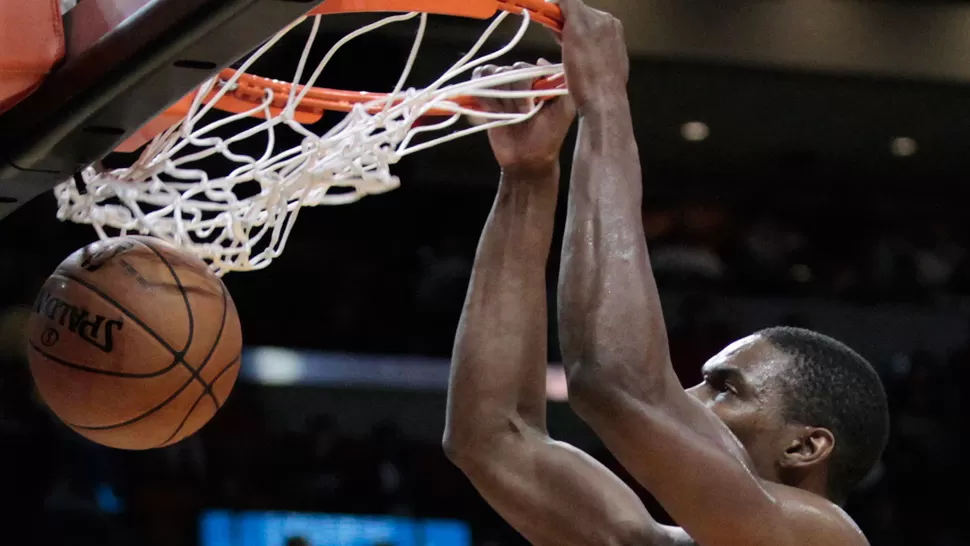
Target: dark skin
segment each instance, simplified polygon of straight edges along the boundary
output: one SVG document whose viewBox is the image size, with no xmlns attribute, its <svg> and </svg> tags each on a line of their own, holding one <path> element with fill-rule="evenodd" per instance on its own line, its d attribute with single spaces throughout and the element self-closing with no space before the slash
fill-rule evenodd
<svg viewBox="0 0 970 546">
<path fill-rule="evenodd" d="M 560 174 L 558 161 L 563 140 L 576 115 L 571 99 L 548 103 L 536 117 L 524 124 L 490 130 L 492 150 L 502 169 L 497 196 L 480 241 L 472 277 L 454 347 L 444 447 L 451 460 L 460 467 L 491 506 L 534 545 L 575 546 L 630 544 L 672 546 L 691 543 L 682 530 L 657 524 L 631 489 L 588 454 L 550 437 L 546 427 L 547 312 L 545 267 L 551 245 Z M 482 100 L 484 107 L 496 112 L 529 111 L 529 102 Z M 487 66 L 476 73 L 478 78 L 502 69 Z"/>
<path fill-rule="evenodd" d="M 588 8 L 579 0 L 560 0 L 567 23 L 561 39 L 571 99 L 550 103 L 528 124 L 492 130 L 489 140 L 503 172 L 498 194 L 483 233 L 455 345 L 444 448 L 492 506 L 534 545 L 573 545 L 862 546 L 868 542 L 837 504 L 826 498 L 827 464 L 836 440 L 826 429 L 785 422 L 781 413 L 783 395 L 777 379 L 789 366 L 787 357 L 757 335 L 734 343 L 704 365 L 704 383 L 684 391 L 671 366 L 664 322 L 641 223 L 641 172 L 626 92 L 628 61 L 620 23 L 608 14 Z M 628 487 L 587 454 L 548 437 L 545 418 L 546 328 L 545 273 L 559 181 L 558 157 L 562 142 L 577 110 L 580 118 L 561 274 L 559 309 L 564 358 L 570 382 L 570 402 L 633 476 L 659 500 L 682 528 L 659 526 Z M 486 101 L 484 106 L 495 111 L 524 111 L 531 104 Z"/>
<path fill-rule="evenodd" d="M 660 503 L 697 543 L 706 546 L 866 545 L 867 541 L 849 517 L 826 496 L 827 464 L 836 440 L 829 430 L 785 422 L 781 412 L 783 397 L 777 378 L 790 366 L 787 357 L 762 338 L 748 337 L 733 344 L 705 364 L 705 382 L 684 392 L 671 365 L 665 325 L 642 226 L 642 175 L 626 90 L 629 62 L 621 24 L 611 15 L 588 7 L 580 0 L 560 0 L 567 24 L 562 38 L 564 63 L 570 94 L 578 109 L 580 124 L 571 185 L 559 291 L 559 312 L 562 344 L 572 407 L 596 432 L 621 463 Z"/>
</svg>

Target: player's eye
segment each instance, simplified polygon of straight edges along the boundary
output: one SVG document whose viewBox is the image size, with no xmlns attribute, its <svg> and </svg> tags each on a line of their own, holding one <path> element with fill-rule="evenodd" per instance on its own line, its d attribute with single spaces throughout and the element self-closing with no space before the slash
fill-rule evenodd
<svg viewBox="0 0 970 546">
<path fill-rule="evenodd" d="M 721 376 L 714 375 L 705 377 L 705 383 L 717 393 L 727 393 L 738 394 L 735 388 Z"/>
</svg>

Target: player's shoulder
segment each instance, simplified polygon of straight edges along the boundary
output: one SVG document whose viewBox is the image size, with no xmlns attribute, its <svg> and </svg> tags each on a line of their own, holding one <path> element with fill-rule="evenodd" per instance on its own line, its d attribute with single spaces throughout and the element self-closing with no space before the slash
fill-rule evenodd
<svg viewBox="0 0 970 546">
<path fill-rule="evenodd" d="M 842 508 L 828 500 L 806 491 L 775 484 L 768 484 L 768 488 L 775 497 L 784 512 L 784 525 L 788 526 L 792 536 L 799 537 L 799 543 L 808 546 L 870 546 L 862 531 L 852 519 Z M 663 544 L 663 546 L 699 546 L 681 527 L 664 527 L 663 537 L 641 542 L 645 544 Z"/>
<path fill-rule="evenodd" d="M 869 542 L 853 519 L 838 505 L 822 497 L 810 492 L 773 483 L 772 492 L 785 514 L 786 521 L 798 535 L 814 537 L 808 544 L 820 546 L 834 545 L 845 546 L 869 546 Z"/>
</svg>

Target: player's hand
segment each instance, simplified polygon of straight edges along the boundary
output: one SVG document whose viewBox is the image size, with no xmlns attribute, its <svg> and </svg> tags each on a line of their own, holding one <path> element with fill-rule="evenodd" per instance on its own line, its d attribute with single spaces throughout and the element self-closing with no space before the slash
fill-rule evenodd
<svg viewBox="0 0 970 546">
<path fill-rule="evenodd" d="M 558 4 L 562 10 L 565 22 L 562 38 L 562 52 L 568 89 L 577 107 L 582 110 L 590 103 L 600 104 L 609 103 L 625 95 L 629 78 L 630 64 L 622 23 L 611 14 L 591 8 L 581 0 L 559 0 Z"/>
<path fill-rule="evenodd" d="M 557 166 L 563 143 L 576 114 L 575 106 L 570 97 L 564 96 L 546 102 L 538 113 L 531 119 L 522 123 L 492 128 L 488 133 L 491 146 L 496 159 L 504 171 L 540 172 Z M 526 113 L 532 110 L 535 104 L 532 99 L 504 100 L 489 98 L 479 98 L 480 105 L 485 111 L 503 113 Z M 517 63 L 511 67 L 482 66 L 475 70 L 474 78 L 480 78 L 512 70 L 530 67 L 529 63 Z M 533 83 L 527 80 L 496 87 L 505 90 L 528 91 Z M 539 59 L 538 66 L 549 65 L 547 61 Z"/>
</svg>

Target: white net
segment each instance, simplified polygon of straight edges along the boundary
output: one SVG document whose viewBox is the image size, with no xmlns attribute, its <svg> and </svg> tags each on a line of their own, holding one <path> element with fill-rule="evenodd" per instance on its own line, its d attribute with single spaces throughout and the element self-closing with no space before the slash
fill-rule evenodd
<svg viewBox="0 0 970 546">
<path fill-rule="evenodd" d="M 492 21 L 479 41 L 438 79 L 422 89 L 405 87 L 427 30 L 428 14 L 411 13 L 389 16 L 343 37 L 305 78 L 310 50 L 317 37 L 323 16 L 315 16 L 292 81 L 293 85 L 283 110 L 272 113 L 273 89 L 265 89 L 263 102 L 250 111 L 203 123 L 204 117 L 253 64 L 305 18 L 292 23 L 251 55 L 228 81 L 215 77 L 202 85 L 183 121 L 154 138 L 131 167 L 102 172 L 88 167 L 79 179 L 57 185 L 58 219 L 93 225 L 101 238 L 134 233 L 150 235 L 172 242 L 206 260 L 217 274 L 262 269 L 281 254 L 302 207 L 345 204 L 398 188 L 400 183 L 389 168 L 405 156 L 474 133 L 527 120 L 541 108 L 543 98 L 564 94 L 565 90 L 520 91 L 496 90 L 495 86 L 561 75 L 562 65 L 529 67 L 471 80 L 472 69 L 496 60 L 514 48 L 523 38 L 531 22 L 527 11 L 511 41 L 499 50 L 483 53 L 488 40 L 510 14 L 502 12 Z M 418 29 L 407 64 L 393 91 L 385 98 L 358 105 L 331 129 L 318 136 L 295 119 L 296 108 L 337 52 L 351 40 L 384 26 L 417 18 Z M 485 113 L 460 105 L 458 97 L 532 98 L 533 110 L 521 114 Z M 256 137 L 265 140 L 261 156 L 233 153 L 231 145 Z M 216 155 L 231 163 L 225 176 L 209 176 L 199 163 Z M 279 150 L 277 130 L 294 131 L 303 141 L 297 146 Z M 427 124 L 416 126 L 431 111 L 448 113 Z M 250 122 L 234 134 L 224 129 L 244 119 Z M 477 122 L 466 127 L 458 122 L 465 116 L 474 116 Z"/>
</svg>

